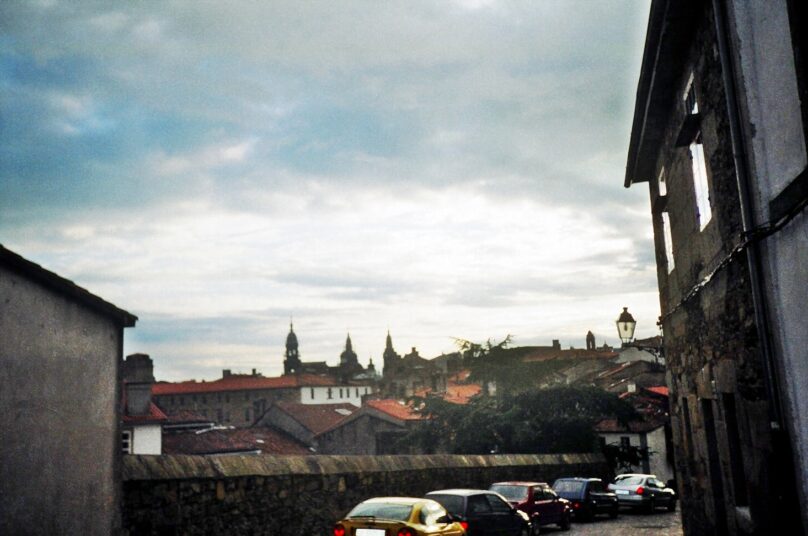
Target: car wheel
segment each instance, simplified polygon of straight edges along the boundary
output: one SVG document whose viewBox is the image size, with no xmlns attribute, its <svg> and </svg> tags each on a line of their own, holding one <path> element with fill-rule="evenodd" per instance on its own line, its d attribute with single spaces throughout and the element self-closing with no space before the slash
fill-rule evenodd
<svg viewBox="0 0 808 536">
<path fill-rule="evenodd" d="M 531 536 L 531 530 L 527 525 L 523 525 L 519 533 L 519 536 Z"/>
<path fill-rule="evenodd" d="M 532 526 L 530 533 L 531 536 L 537 536 L 541 533 L 541 529 L 539 523 L 538 525 L 538 520 L 534 520 Z"/>
<path fill-rule="evenodd" d="M 570 515 L 568 514 L 563 517 L 561 522 L 559 524 L 559 528 L 560 526 L 561 530 L 566 531 L 570 529 L 571 523 Z"/>
<path fill-rule="evenodd" d="M 667 509 L 670 513 L 671 512 L 675 511 L 676 507 L 676 501 L 675 499 L 671 499 L 667 507 Z"/>
<path fill-rule="evenodd" d="M 654 498 L 652 497 L 649 501 L 647 505 L 647 510 L 646 508 L 647 513 L 651 514 L 655 512 L 656 508 L 656 503 Z"/>
<path fill-rule="evenodd" d="M 615 506 L 610 510 L 609 515 L 610 518 L 613 519 L 617 518 L 619 514 L 619 506 Z"/>
</svg>

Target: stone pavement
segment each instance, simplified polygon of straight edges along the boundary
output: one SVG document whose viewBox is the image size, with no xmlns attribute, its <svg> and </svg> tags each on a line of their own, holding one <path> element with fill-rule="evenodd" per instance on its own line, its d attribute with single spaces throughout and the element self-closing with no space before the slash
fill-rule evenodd
<svg viewBox="0 0 808 536">
<path fill-rule="evenodd" d="M 542 534 L 554 534 L 558 536 L 566 535 L 573 536 L 581 535 L 606 536 L 612 535 L 629 536 L 639 535 L 644 536 L 682 536 L 681 515 L 677 508 L 677 512 L 670 512 L 659 510 L 653 514 L 636 513 L 626 510 L 621 510 L 620 516 L 613 520 L 605 516 L 599 516 L 592 522 L 574 522 L 569 532 L 564 532 L 554 527 L 542 527 Z"/>
</svg>

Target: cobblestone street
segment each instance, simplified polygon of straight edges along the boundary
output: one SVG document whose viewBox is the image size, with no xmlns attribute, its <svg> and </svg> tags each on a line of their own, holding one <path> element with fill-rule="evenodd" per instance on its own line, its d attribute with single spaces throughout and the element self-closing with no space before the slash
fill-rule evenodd
<svg viewBox="0 0 808 536">
<path fill-rule="evenodd" d="M 573 535 L 628 535 L 633 536 L 637 535 L 660 536 L 683 536 L 680 512 L 669 512 L 661 510 L 653 514 L 636 513 L 629 511 L 621 511 L 620 516 L 613 520 L 601 515 L 592 522 L 581 522 L 573 523 L 571 530 L 566 532 L 554 527 L 544 527 L 541 534 L 555 534 L 559 536 L 566 534 Z"/>
</svg>

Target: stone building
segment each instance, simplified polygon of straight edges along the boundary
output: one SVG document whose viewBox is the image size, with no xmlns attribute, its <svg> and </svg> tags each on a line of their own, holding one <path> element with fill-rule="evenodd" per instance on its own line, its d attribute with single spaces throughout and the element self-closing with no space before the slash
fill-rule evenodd
<svg viewBox="0 0 808 536">
<path fill-rule="evenodd" d="M 768 0 L 762 3 L 737 0 L 652 0 L 629 148 L 625 187 L 646 181 L 649 185 L 677 474 L 686 534 L 753 534 L 804 533 L 808 506 L 808 368 L 808 318 L 803 311 L 808 299 L 808 221 L 804 209 L 808 199 L 807 150 L 808 78 L 806 74 L 808 7 L 803 0 Z"/>
<path fill-rule="evenodd" d="M 120 381 L 124 328 L 134 326 L 137 318 L 68 281 L 0 246 L 0 396 L 2 443 L 0 450 L 0 534 L 72 534 L 105 535 L 116 533 L 120 525 L 119 517 L 121 440 L 119 423 Z"/>
<path fill-rule="evenodd" d="M 419 355 L 415 346 L 410 353 L 402 357 L 397 354 L 393 348 L 391 335 L 388 331 L 383 357 L 384 361 L 383 375 L 380 385 L 380 390 L 385 396 L 401 398 L 409 397 L 425 389 L 433 393 L 441 393 L 446 391 L 448 374 L 446 359 L 426 359 Z"/>
<path fill-rule="evenodd" d="M 411 445 L 402 445 L 399 440 L 421 423 L 424 417 L 416 412 L 409 406 L 398 400 L 388 399 L 368 400 L 364 406 L 314 437 L 318 454 L 373 455 L 396 454 L 418 454 Z"/>
</svg>

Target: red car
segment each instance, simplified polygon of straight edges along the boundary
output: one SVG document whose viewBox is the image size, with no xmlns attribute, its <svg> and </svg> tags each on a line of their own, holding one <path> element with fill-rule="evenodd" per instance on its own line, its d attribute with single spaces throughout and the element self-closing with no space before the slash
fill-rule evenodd
<svg viewBox="0 0 808 536">
<path fill-rule="evenodd" d="M 547 483 L 539 482 L 510 481 L 491 484 L 489 490 L 500 494 L 508 500 L 512 506 L 524 512 L 530 517 L 533 528 L 533 534 L 538 534 L 540 526 L 556 524 L 563 530 L 570 529 L 571 511 L 570 502 L 558 496 Z"/>
</svg>

